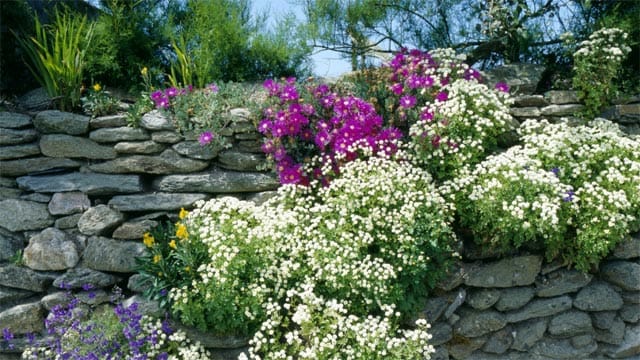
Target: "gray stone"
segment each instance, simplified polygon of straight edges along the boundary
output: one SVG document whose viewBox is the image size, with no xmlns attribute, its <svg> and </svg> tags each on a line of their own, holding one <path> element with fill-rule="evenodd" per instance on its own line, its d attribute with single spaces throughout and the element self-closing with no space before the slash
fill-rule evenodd
<svg viewBox="0 0 640 360">
<path fill-rule="evenodd" d="M 52 198 L 48 205 L 49 212 L 53 215 L 68 215 L 83 212 L 91 207 L 91 203 L 87 195 L 81 192 L 62 192 L 53 194 Z"/>
<path fill-rule="evenodd" d="M 477 337 L 496 331 L 505 327 L 507 323 L 506 320 L 505 315 L 496 311 L 472 311 L 466 311 L 460 314 L 461 318 L 456 324 L 453 331 L 465 337 Z"/>
<path fill-rule="evenodd" d="M 607 262 L 601 267 L 601 271 L 600 273 L 603 279 L 611 283 L 619 286 L 625 290 L 636 291 L 640 290 L 640 264 L 632 262 L 615 260 Z"/>
<path fill-rule="evenodd" d="M 544 95 L 545 100 L 552 104 L 573 104 L 580 103 L 578 96 L 576 91 L 558 90 L 550 90 L 552 91 L 547 91 Z"/>
<path fill-rule="evenodd" d="M 265 163 L 265 156 L 260 154 L 251 154 L 231 150 L 222 152 L 218 156 L 218 161 L 223 168 L 231 170 L 244 171 L 256 171 L 259 167 Z"/>
<path fill-rule="evenodd" d="M 536 283 L 536 295 L 539 297 L 552 297 L 574 292 L 589 284 L 593 276 L 579 271 L 563 268 L 542 277 L 539 277 Z"/>
<path fill-rule="evenodd" d="M 78 222 L 82 214 L 76 214 L 68 216 L 67 216 L 56 219 L 54 226 L 55 227 L 62 230 L 68 229 L 72 229 L 76 227 L 77 227 Z"/>
<path fill-rule="evenodd" d="M 141 274 L 135 274 L 130 276 L 128 280 L 127 287 L 130 291 L 138 293 L 143 293 L 147 290 L 151 288 L 153 284 L 153 280 Z"/>
<path fill-rule="evenodd" d="M 468 359 L 471 354 L 476 350 L 481 348 L 486 342 L 486 337 L 478 337 L 469 339 L 465 338 L 461 338 L 460 341 L 448 344 L 448 350 L 450 357 L 457 360 Z"/>
<path fill-rule="evenodd" d="M 258 140 L 261 138 L 261 134 L 257 132 L 250 132 L 248 133 L 240 133 L 235 135 L 234 138 L 238 140 Z"/>
<path fill-rule="evenodd" d="M 174 144 L 179 142 L 183 140 L 183 136 L 178 133 L 174 131 L 159 131 L 151 133 L 151 138 L 154 142 L 170 144 Z"/>
<path fill-rule="evenodd" d="M 467 304 L 477 310 L 484 310 L 489 308 L 495 304 L 500 298 L 501 293 L 500 290 L 494 289 L 479 289 L 481 290 L 474 291 L 470 293 L 466 300 Z"/>
<path fill-rule="evenodd" d="M 71 136 L 62 134 L 53 134 L 51 135 L 43 135 L 40 140 L 40 148 L 43 154 L 50 157 L 61 158 L 66 158 L 107 159 L 113 159 L 117 156 L 115 150 L 110 146 L 104 146 L 84 137 Z"/>
<path fill-rule="evenodd" d="M 50 134 L 55 133 L 73 135 L 79 135 L 86 134 L 89 129 L 89 125 L 90 117 L 82 115 L 54 110 L 47 110 L 38 113 L 35 117 L 33 121 L 35 128 L 42 134 Z"/>
<path fill-rule="evenodd" d="M 188 173 L 205 169 L 209 164 L 206 162 L 183 157 L 171 149 L 167 149 L 158 156 L 138 155 L 134 155 L 126 157 L 122 157 L 99 164 L 90 166 L 91 170 L 104 173 L 134 173 L 157 174 Z"/>
<path fill-rule="evenodd" d="M 146 141 L 138 142 L 122 142 L 118 143 L 114 146 L 114 150 L 119 153 L 126 154 L 155 154 L 160 152 L 165 149 L 165 145 L 159 143 L 151 140 Z"/>
<path fill-rule="evenodd" d="M 518 309 L 522 307 L 528 303 L 535 296 L 535 291 L 533 287 L 515 287 L 513 288 L 508 288 L 501 290 L 501 295 L 499 300 L 495 305 L 496 309 L 500 311 L 506 311 Z"/>
<path fill-rule="evenodd" d="M 24 290 L 11 288 L 0 286 L 0 304 L 3 305 L 12 303 L 15 301 L 19 301 L 26 298 L 30 297 L 35 294 L 31 291 Z M 6 309 L 1 309 L 4 310 Z"/>
<path fill-rule="evenodd" d="M 124 300 L 123 304 L 125 308 L 130 306 L 134 303 L 136 303 L 139 314 L 151 316 L 156 318 L 160 318 L 164 316 L 165 312 L 157 301 L 146 298 L 139 295 L 133 295 L 133 296 Z"/>
<path fill-rule="evenodd" d="M 429 344 L 433 346 L 437 346 L 449 342 L 453 337 L 453 330 L 452 326 L 444 322 L 437 322 L 439 323 L 432 324 L 429 332 L 433 337 L 429 340 Z"/>
<path fill-rule="evenodd" d="M 85 291 L 81 291 L 75 294 L 76 299 L 78 299 L 81 303 L 94 306 L 111 302 L 112 294 L 102 289 L 91 288 L 91 289 Z M 159 315 L 162 316 L 162 314 Z"/>
<path fill-rule="evenodd" d="M 632 323 L 637 323 L 640 319 L 640 304 L 635 304 L 629 303 L 631 304 L 624 304 L 621 310 L 620 311 L 620 316 L 625 322 Z"/>
<path fill-rule="evenodd" d="M 219 148 L 215 148 L 212 146 L 205 146 L 201 145 L 198 141 L 184 141 L 176 144 L 172 146 L 173 151 L 174 150 L 179 154 L 190 158 L 202 160 L 210 160 L 215 158 L 219 154 L 220 150 Z"/>
<path fill-rule="evenodd" d="M 435 352 L 431 354 L 430 355 L 430 360 L 449 360 L 450 358 L 448 350 L 445 346 L 436 346 L 435 348 Z"/>
<path fill-rule="evenodd" d="M 509 258 L 490 263 L 488 263 L 478 266 L 473 266 L 467 269 L 465 284 L 469 286 L 482 287 L 502 287 L 523 286 L 532 284 L 540 270 L 542 261 L 541 256 L 523 256 L 519 257 Z"/>
<path fill-rule="evenodd" d="M 21 304 L 4 311 L 0 312 L 0 328 L 4 329 L 7 328 L 14 334 L 36 333 L 44 329 L 44 312 L 40 302 L 32 302 L 34 303 Z"/>
<path fill-rule="evenodd" d="M 432 324 L 436 322 L 441 316 L 447 308 L 449 306 L 449 302 L 446 296 L 440 296 L 438 297 L 429 297 L 426 302 L 425 308 L 422 312 L 428 322 Z"/>
<path fill-rule="evenodd" d="M 0 174 L 3 176 L 7 176 L 16 177 L 26 175 L 32 173 L 42 172 L 51 170 L 62 169 L 71 169 L 78 168 L 82 165 L 79 162 L 69 159 L 42 157 L 37 157 L 35 158 L 29 158 L 7 161 L 0 161 Z"/>
<path fill-rule="evenodd" d="M 537 342 L 544 337 L 547 328 L 548 320 L 544 318 L 532 319 L 513 325 L 514 331 L 514 340 L 511 348 L 520 351 L 527 351 Z"/>
<path fill-rule="evenodd" d="M 37 272 L 28 268 L 11 264 L 6 264 L 4 265 L 0 265 L 0 285 L 13 288 L 27 290 L 35 292 L 43 292 L 53 281 L 56 276 L 49 273 Z"/>
<path fill-rule="evenodd" d="M 609 344 L 615 345 L 619 345 L 623 342 L 625 333 L 626 326 L 623 320 L 618 317 L 615 317 L 611 325 L 608 329 L 595 329 L 595 337 L 597 341 L 602 342 Z"/>
<path fill-rule="evenodd" d="M 17 181 L 16 183 L 15 179 L 6 177 L 0 177 L 0 186 L 5 187 L 16 187 L 17 185 Z"/>
<path fill-rule="evenodd" d="M 122 127 L 127 125 L 127 115 L 119 114 L 114 115 L 110 115 L 92 118 L 90 120 L 90 128 L 94 129 L 101 128 L 118 127 Z"/>
<path fill-rule="evenodd" d="M 611 328 L 616 318 L 617 311 L 600 311 L 598 312 L 593 312 L 592 314 L 593 326 L 596 328 L 605 330 Z"/>
<path fill-rule="evenodd" d="M 456 262 L 448 271 L 446 275 L 436 286 L 437 289 L 447 292 L 452 290 L 464 283 L 465 274 L 466 274 L 465 264 L 461 262 Z"/>
<path fill-rule="evenodd" d="M 4 146 L 7 145 L 13 145 L 29 143 L 37 139 L 37 132 L 33 129 L 25 129 L 21 130 L 15 129 L 3 129 L 0 132 L 0 145 Z"/>
<path fill-rule="evenodd" d="M 47 228 L 40 233 L 30 238 L 29 245 L 24 249 L 23 258 L 26 266 L 32 269 L 45 271 L 52 270 L 63 270 L 73 268 L 78 262 L 80 258 L 80 254 L 76 245 L 72 239 L 68 238 L 66 233 L 55 228 Z"/>
<path fill-rule="evenodd" d="M 543 65 L 527 64 L 508 64 L 488 71 L 485 75 L 485 81 L 492 86 L 499 82 L 504 82 L 508 84 L 510 88 L 510 93 L 515 94 L 533 94 L 536 90 L 537 86 L 541 79 L 545 68 Z"/>
<path fill-rule="evenodd" d="M 573 304 L 577 309 L 588 311 L 600 311 L 617 310 L 621 308 L 623 303 L 622 297 L 608 284 L 604 282 L 594 282 L 580 290 L 577 295 Z"/>
<path fill-rule="evenodd" d="M 31 144 L 26 144 L 10 146 L 4 146 L 0 147 L 0 160 L 17 159 L 41 154 L 40 149 L 36 143 L 29 143 Z"/>
<path fill-rule="evenodd" d="M 91 208 L 82 214 L 78 222 L 78 228 L 82 234 L 89 235 L 105 235 L 114 229 L 122 223 L 124 219 L 124 215 L 117 209 L 106 205 L 98 205 Z"/>
<path fill-rule="evenodd" d="M 506 318 L 509 323 L 519 322 L 528 319 L 553 315 L 567 310 L 572 307 L 572 299 L 567 295 L 555 298 L 535 299 L 521 309 L 507 313 Z"/>
<path fill-rule="evenodd" d="M 277 191 L 265 191 L 252 194 L 251 194 L 245 198 L 247 199 L 245 200 L 253 202 L 254 204 L 258 206 L 263 204 L 273 198 L 277 195 Z"/>
<path fill-rule="evenodd" d="M 74 172 L 60 175 L 36 176 L 29 176 L 21 177 L 17 179 L 18 184 L 22 189 L 35 192 L 52 193 L 79 191 L 91 196 L 96 196 L 133 193 L 141 192 L 143 189 L 139 175 L 115 175 Z"/>
<path fill-rule="evenodd" d="M 90 133 L 89 138 L 94 141 L 102 143 L 113 143 L 125 141 L 150 140 L 150 134 L 145 129 L 122 126 L 124 127 L 112 128 L 104 128 L 95 130 Z"/>
<path fill-rule="evenodd" d="M 101 288 L 110 287 L 122 280 L 119 277 L 99 271 L 84 267 L 77 267 L 67 271 L 62 275 L 56 278 L 52 285 L 60 288 L 79 289 L 86 285 L 90 285 L 94 288 Z"/>
<path fill-rule="evenodd" d="M 18 189 L 12 188 L 8 188 L 0 187 L 0 199 L 20 199 L 20 196 L 22 192 Z"/>
<path fill-rule="evenodd" d="M 46 90 L 42 87 L 35 89 L 30 91 L 23 95 L 18 98 L 18 103 L 24 108 L 29 111 L 38 111 L 50 108 L 53 106 L 53 101 L 48 94 Z"/>
<path fill-rule="evenodd" d="M 109 201 L 109 205 L 114 207 L 122 211 L 146 211 L 169 210 L 176 210 L 182 208 L 191 207 L 196 201 L 208 199 L 208 196 L 204 194 L 188 193 L 175 194 L 169 193 L 153 193 L 155 194 L 127 195 L 115 196 Z"/>
<path fill-rule="evenodd" d="M 445 318 L 450 319 L 456 310 L 465 302 L 466 298 L 466 291 L 464 288 L 460 288 L 455 294 L 449 294 L 449 300 L 448 298 L 449 305 L 446 310 L 444 314 Z"/>
<path fill-rule="evenodd" d="M 135 258 L 145 255 L 145 247 L 141 242 L 123 241 L 94 236 L 89 238 L 87 246 L 84 252 L 83 259 L 85 266 L 95 270 L 122 273 L 129 273 L 133 272 L 137 269 Z"/>
<path fill-rule="evenodd" d="M 621 293 L 624 301 L 628 303 L 640 304 L 640 292 L 628 292 L 624 291 Z"/>
<path fill-rule="evenodd" d="M 636 258 L 640 257 L 640 234 L 638 232 L 632 236 L 627 238 L 617 245 L 613 252 L 612 257 L 616 259 L 627 259 Z"/>
<path fill-rule="evenodd" d="M 636 355 L 640 354 L 640 324 L 635 324 L 637 325 L 627 327 L 622 343 L 620 345 L 611 348 L 606 352 L 609 357 L 616 358 L 627 358 Z"/>
<path fill-rule="evenodd" d="M 47 206 L 43 204 L 34 202 L 14 199 L 0 201 L 0 226 L 8 230 L 13 232 L 29 230 L 40 230 L 48 227 L 55 222 L 47 210 Z"/>
<path fill-rule="evenodd" d="M 252 114 L 250 110 L 246 108 L 235 108 L 228 111 L 231 116 L 247 120 L 250 119 L 251 115 Z M 235 122 L 240 122 L 238 118 Z"/>
<path fill-rule="evenodd" d="M 29 194 L 23 195 L 19 198 L 23 200 L 36 202 L 48 204 L 50 201 L 52 197 L 51 195 L 38 193 L 33 193 Z"/>
<path fill-rule="evenodd" d="M 502 354 L 506 352 L 512 345 L 514 340 L 513 329 L 511 326 L 508 326 L 490 335 L 489 338 L 483 347 L 482 350 L 489 353 L 498 354 Z"/>
<path fill-rule="evenodd" d="M 620 104 L 608 108 L 604 110 L 601 116 L 607 119 L 614 120 L 622 124 L 632 124 L 640 122 L 640 104 Z"/>
<path fill-rule="evenodd" d="M 262 147 L 261 149 L 262 143 L 263 142 L 258 140 L 254 140 L 248 141 L 242 140 L 237 142 L 234 147 L 236 149 L 243 152 L 252 153 L 263 154 Z"/>
<path fill-rule="evenodd" d="M 169 118 L 162 112 L 158 110 L 153 110 L 148 113 L 144 114 L 141 119 L 139 125 L 143 128 L 156 131 L 161 130 L 176 130 L 172 120 Z"/>
<path fill-rule="evenodd" d="M 173 192 L 193 192 L 218 193 L 229 193 L 252 192 L 271 190 L 277 189 L 279 182 L 273 175 L 262 173 L 248 173 L 228 171 L 215 170 L 210 173 L 187 175 L 171 175 L 158 178 L 153 181 L 153 188 L 160 191 Z"/>
<path fill-rule="evenodd" d="M 140 239 L 143 237 L 144 233 L 155 227 L 156 227 L 160 224 L 156 221 L 152 220 L 141 220 L 137 221 L 126 222 L 121 225 L 113 232 L 112 237 L 116 239 L 125 239 L 129 240 Z"/>
<path fill-rule="evenodd" d="M 0 228 L 0 261 L 6 261 L 11 259 L 20 251 L 24 248 L 24 240 L 20 234 L 13 232 Z"/>
<path fill-rule="evenodd" d="M 522 107 L 520 108 L 511 108 L 509 112 L 513 116 L 523 118 L 536 118 L 540 116 L 541 116 L 541 112 L 539 108 L 535 107 Z"/>
<path fill-rule="evenodd" d="M 592 332 L 593 330 L 591 319 L 587 313 L 575 310 L 571 310 L 553 317 L 550 322 L 548 328 L 549 333 L 556 336 L 565 337 L 569 337 Z"/>
<path fill-rule="evenodd" d="M 170 321 L 170 323 L 174 329 L 180 330 L 184 331 L 189 339 L 193 342 L 200 342 L 205 348 L 228 349 L 235 349 L 244 347 L 248 344 L 249 338 L 234 336 L 217 336 L 213 334 L 201 331 L 200 330 L 178 323 Z"/>
<path fill-rule="evenodd" d="M 567 104 L 565 105 L 550 105 L 543 108 L 541 110 L 542 115 L 547 116 L 568 116 L 578 113 L 583 110 L 585 106 L 581 104 Z"/>
<path fill-rule="evenodd" d="M 584 334 L 582 335 L 578 335 L 571 338 L 570 341 L 571 345 L 575 348 L 581 348 L 586 346 L 590 346 L 594 341 L 594 336 L 591 334 Z"/>
<path fill-rule="evenodd" d="M 65 291 L 58 291 L 53 293 L 45 295 L 40 301 L 42 305 L 45 309 L 49 311 L 55 306 L 68 304 L 70 300 L 72 300 L 70 295 Z"/>
<path fill-rule="evenodd" d="M 573 360 L 578 359 L 586 359 L 590 355 L 597 350 L 597 345 L 594 341 L 589 346 L 585 346 L 577 349 L 572 346 L 570 340 L 566 339 L 558 339 L 544 338 L 532 346 L 531 351 L 534 354 L 544 356 L 555 359 L 569 359 Z"/>
<path fill-rule="evenodd" d="M 0 128 L 8 129 L 12 129 L 23 128 L 32 125 L 32 120 L 30 116 L 24 114 L 2 111 L 0 111 Z"/>
<path fill-rule="evenodd" d="M 543 107 L 549 105 L 548 101 L 541 95 L 522 95 L 513 97 L 515 107 Z"/>
</svg>

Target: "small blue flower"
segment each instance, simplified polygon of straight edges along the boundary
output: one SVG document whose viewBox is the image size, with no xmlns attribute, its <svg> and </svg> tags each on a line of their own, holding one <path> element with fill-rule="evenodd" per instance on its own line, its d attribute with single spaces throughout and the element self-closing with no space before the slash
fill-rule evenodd
<svg viewBox="0 0 640 360">
<path fill-rule="evenodd" d="M 563 201 L 568 202 L 569 202 L 573 201 L 574 191 L 570 190 L 568 190 L 567 192 L 566 190 L 566 195 L 567 196 L 563 197 Z"/>
</svg>

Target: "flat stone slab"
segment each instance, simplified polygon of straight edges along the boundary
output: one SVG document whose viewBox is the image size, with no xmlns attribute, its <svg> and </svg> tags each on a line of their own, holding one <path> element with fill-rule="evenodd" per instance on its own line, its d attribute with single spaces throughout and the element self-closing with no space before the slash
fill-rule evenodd
<svg viewBox="0 0 640 360">
<path fill-rule="evenodd" d="M 26 127 L 32 125 L 32 120 L 30 116 L 24 114 L 2 111 L 0 111 L 0 127 L 5 129 L 10 128 L 14 128 L 14 129 Z"/>
<path fill-rule="evenodd" d="M 83 255 L 83 265 L 91 269 L 101 271 L 123 273 L 134 273 L 137 267 L 135 259 L 144 255 L 146 247 L 141 242 L 125 241 L 96 236 L 92 236 L 87 241 L 87 246 Z"/>
<path fill-rule="evenodd" d="M 4 146 L 0 147 L 0 160 L 8 160 L 15 159 L 37 155 L 40 155 L 41 153 L 40 149 L 37 143 L 31 143 L 29 144 L 25 144 L 10 146 Z"/>
<path fill-rule="evenodd" d="M 32 173 L 41 172 L 56 169 L 73 169 L 81 167 L 81 163 L 70 159 L 42 157 L 30 158 L 6 161 L 0 161 L 0 176 L 7 176 L 16 177 L 26 175 Z"/>
<path fill-rule="evenodd" d="M 532 301 L 523 308 L 507 313 L 506 318 L 507 322 L 512 323 L 523 321 L 528 319 L 537 318 L 553 315 L 567 310 L 572 307 L 572 301 L 571 297 L 565 295 L 560 297 L 544 299 L 537 299 Z"/>
<path fill-rule="evenodd" d="M 601 275 L 603 279 L 611 283 L 619 286 L 625 290 L 636 291 L 640 290 L 640 264 L 627 261 L 610 261 L 601 266 Z"/>
<path fill-rule="evenodd" d="M 479 266 L 471 265 L 466 270 L 466 277 L 464 283 L 469 286 L 480 287 L 488 287 L 503 288 L 517 286 L 524 286 L 533 284 L 541 268 L 542 260 L 541 256 L 523 256 L 507 259 L 505 259 Z"/>
<path fill-rule="evenodd" d="M 575 292 L 590 283 L 593 276 L 576 270 L 571 270 L 564 268 L 545 275 L 547 276 L 540 277 L 536 283 L 536 295 L 539 297 L 552 297 L 569 293 Z"/>
<path fill-rule="evenodd" d="M 0 285 L 11 288 L 33 291 L 34 292 L 43 292 L 49 287 L 57 276 L 57 275 L 51 273 L 47 273 L 39 271 L 35 271 L 26 267 L 10 264 L 5 265 L 0 265 Z"/>
<path fill-rule="evenodd" d="M 40 148 L 43 154 L 50 157 L 63 158 L 76 158 L 99 159 L 112 159 L 116 158 L 116 153 L 113 147 L 101 145 L 87 138 L 67 135 L 63 134 L 53 134 L 51 135 L 43 135 L 40 140 Z"/>
<path fill-rule="evenodd" d="M 209 162 L 201 161 L 183 157 L 171 149 L 167 149 L 158 156 L 136 155 L 122 157 L 99 164 L 89 166 L 92 171 L 103 173 L 131 173 L 162 174 L 188 173 L 202 170 L 209 166 Z"/>
<path fill-rule="evenodd" d="M 156 193 L 154 194 L 132 195 L 125 195 L 115 196 L 109 201 L 109 205 L 121 211 L 146 211 L 169 210 L 177 210 L 184 207 L 190 207 L 196 202 L 200 200 L 205 200 L 209 197 L 205 194 L 193 193 L 183 193 L 179 194 L 165 193 Z"/>
<path fill-rule="evenodd" d="M 0 132 L 0 145 L 14 145 L 28 143 L 33 141 L 37 138 L 37 134 L 36 130 L 32 129 L 3 129 Z"/>
<path fill-rule="evenodd" d="M 55 222 L 48 211 L 46 204 L 16 199 L 7 199 L 0 202 L 0 226 L 12 232 L 31 230 L 40 230 L 48 227 Z"/>
<path fill-rule="evenodd" d="M 35 128 L 42 134 L 50 134 L 55 133 L 73 135 L 80 135 L 88 133 L 89 127 L 90 117 L 82 115 L 54 110 L 48 110 L 37 113 L 33 121 Z"/>
<path fill-rule="evenodd" d="M 25 190 L 44 193 L 51 193 L 77 191 L 90 195 L 106 195 L 136 193 L 143 190 L 139 175 L 118 175 L 74 172 L 66 174 L 43 176 L 31 176 L 19 177 L 17 181 L 20 188 Z"/>
<path fill-rule="evenodd" d="M 112 128 L 103 128 L 92 131 L 89 135 L 89 138 L 94 141 L 102 143 L 105 142 L 112 143 L 124 141 L 129 141 L 146 140 L 150 139 L 150 135 L 145 129 L 122 126 L 124 127 Z"/>
<path fill-rule="evenodd" d="M 169 175 L 156 179 L 153 183 L 153 187 L 159 191 L 174 192 L 188 192 L 223 193 L 254 192 L 264 191 L 277 189 L 279 182 L 273 175 L 262 173 L 248 173 L 229 171 L 216 170 L 205 174 L 181 175 Z"/>
</svg>

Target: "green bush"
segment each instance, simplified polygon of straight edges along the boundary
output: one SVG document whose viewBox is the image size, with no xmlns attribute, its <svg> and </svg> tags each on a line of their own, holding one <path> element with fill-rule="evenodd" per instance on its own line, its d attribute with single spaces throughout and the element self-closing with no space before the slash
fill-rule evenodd
<svg viewBox="0 0 640 360">
<path fill-rule="evenodd" d="M 550 124 L 545 121 L 527 121 L 521 126 L 522 145 L 490 158 L 444 186 L 448 199 L 455 203 L 461 224 L 472 231 L 476 242 L 487 248 L 501 250 L 505 253 L 514 248 L 542 248 L 548 260 L 558 259 L 583 271 L 591 269 L 632 231 L 638 231 L 640 225 L 640 142 L 624 135 L 614 123 L 600 119 L 587 126 L 572 127 L 566 124 Z"/>
</svg>

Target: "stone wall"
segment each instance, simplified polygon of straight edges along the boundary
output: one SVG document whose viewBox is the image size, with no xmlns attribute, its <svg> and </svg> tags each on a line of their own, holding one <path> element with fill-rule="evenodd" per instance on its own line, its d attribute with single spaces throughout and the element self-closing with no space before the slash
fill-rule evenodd
<svg viewBox="0 0 640 360">
<path fill-rule="evenodd" d="M 63 301 L 64 295 L 57 286 L 67 283 L 82 295 L 81 285 L 91 283 L 101 288 L 99 295 L 90 301 L 107 301 L 114 284 L 126 289 L 132 301 L 140 302 L 150 313 L 159 309 L 143 299 L 134 273 L 135 257 L 145 249 L 140 240 L 144 232 L 164 220 L 175 221 L 180 207 L 190 208 L 195 201 L 229 195 L 260 202 L 272 195 L 279 182 L 269 172 L 257 171 L 265 160 L 260 150 L 260 138 L 245 109 L 234 109 L 234 126 L 224 133 L 232 144 L 231 148 L 217 151 L 200 146 L 195 137 L 185 137 L 175 132 L 170 120 L 155 111 L 143 116 L 140 128 L 129 128 L 123 115 L 94 118 L 51 110 L 25 114 L 0 112 L 0 327 L 23 333 L 42 330 L 44 318 L 51 307 Z M 593 359 L 604 357 L 631 358 L 640 354 L 640 237 L 636 234 L 594 273 L 586 275 L 557 265 L 544 263 L 537 255 L 496 261 L 467 258 L 426 304 L 424 315 L 433 325 L 433 342 L 438 348 L 437 359 Z M 518 95 L 511 113 L 518 119 L 572 116 L 581 106 L 572 92 L 550 92 L 544 95 Z M 640 97 L 609 108 L 602 116 L 615 119 L 631 133 L 640 134 Z M 244 339 L 221 339 L 191 332 L 211 348 L 228 348 L 216 352 L 216 358 L 233 358 L 247 344 Z M 0 359 L 17 357 L 16 353 L 0 342 Z M 15 255 L 23 250 L 22 259 Z"/>
</svg>

